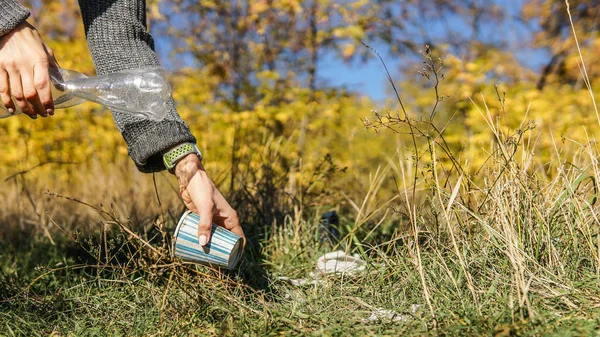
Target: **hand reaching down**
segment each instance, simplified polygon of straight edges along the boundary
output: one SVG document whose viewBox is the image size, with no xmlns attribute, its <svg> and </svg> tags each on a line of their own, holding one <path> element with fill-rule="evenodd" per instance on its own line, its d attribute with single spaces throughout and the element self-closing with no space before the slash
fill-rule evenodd
<svg viewBox="0 0 600 337">
<path fill-rule="evenodd" d="M 221 226 L 242 237 L 245 245 L 246 239 L 242 229 L 236 212 L 228 203 L 216 187 L 205 171 L 199 158 L 194 154 L 190 154 L 178 162 L 174 172 L 177 177 L 180 188 L 180 193 L 186 207 L 190 210 L 199 215 L 200 219 L 198 234 L 199 244 L 203 246 L 210 240 L 212 223 Z"/>
</svg>

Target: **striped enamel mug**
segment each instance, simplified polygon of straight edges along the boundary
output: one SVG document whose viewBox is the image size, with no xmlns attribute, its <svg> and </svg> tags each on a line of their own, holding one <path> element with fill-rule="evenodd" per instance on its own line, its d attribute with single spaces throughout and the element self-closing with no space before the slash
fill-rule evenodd
<svg viewBox="0 0 600 337">
<path fill-rule="evenodd" d="M 229 269 L 234 269 L 240 260 L 243 253 L 243 239 L 239 236 L 222 227 L 213 224 L 212 228 L 210 241 L 203 247 L 198 244 L 198 225 L 200 217 L 191 211 L 187 211 L 181 217 L 175 230 L 172 251 L 174 255 L 184 260 L 206 265 L 220 266 Z"/>
</svg>

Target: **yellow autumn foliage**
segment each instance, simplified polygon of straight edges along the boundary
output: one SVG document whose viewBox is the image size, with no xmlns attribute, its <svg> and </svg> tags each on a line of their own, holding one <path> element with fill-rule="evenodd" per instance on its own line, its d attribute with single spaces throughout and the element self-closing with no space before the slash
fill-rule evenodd
<svg viewBox="0 0 600 337">
<path fill-rule="evenodd" d="M 372 109 L 382 113 L 401 111 L 396 101 L 391 99 L 387 105 L 378 105 L 363 96 L 338 90 L 312 90 L 292 83 L 301 83 L 300 77 L 281 68 L 269 70 L 264 68 L 257 72 L 254 87 L 250 88 L 258 99 L 249 108 L 237 111 L 213 94 L 223 79 L 208 67 L 179 68 L 170 78 L 179 112 L 197 137 L 204 155 L 207 169 L 224 181 L 234 168 L 239 172 L 258 168 L 264 163 L 266 150 L 276 147 L 279 155 L 290 163 L 301 163 L 307 172 L 326 155 L 331 155 L 336 165 L 348 168 L 346 175 L 338 180 L 338 184 L 345 185 L 358 174 L 372 172 L 392 158 L 409 159 L 412 148 L 411 136 L 404 133 L 395 134 L 383 128 L 379 134 L 366 129 L 361 120 L 372 117 Z M 491 49 L 473 42 L 473 57 L 454 55 L 441 45 L 434 53 L 442 58 L 444 79 L 439 83 L 440 101 L 433 121 L 458 159 L 473 173 L 483 168 L 494 149 L 493 128 L 497 128 L 506 142 L 522 129 L 536 128 L 525 133 L 523 145 L 516 155 L 534 154 L 538 163 L 548 163 L 558 152 L 567 157 L 575 155 L 581 146 L 598 138 L 599 123 L 589 94 L 584 85 L 574 86 L 551 81 L 540 90 L 536 89 L 536 74 L 520 65 L 512 54 Z M 0 120 L 0 143 L 4 145 L 0 160 L 0 178 L 47 162 L 68 162 L 78 166 L 54 166 L 52 179 L 66 183 L 73 180 L 72 172 L 85 170 L 100 162 L 108 171 L 127 157 L 127 147 L 116 129 L 109 112 L 98 105 L 86 104 L 59 112 L 52 118 L 32 120 L 22 116 Z M 93 66 L 88 54 L 81 24 L 76 13 L 49 2 L 44 9 L 74 20 L 76 29 L 58 33 L 59 39 L 47 39 L 63 67 L 93 74 Z M 408 78 L 400 84 L 400 95 L 406 105 L 410 117 L 416 120 L 427 120 L 436 101 L 431 82 L 419 76 L 415 67 L 414 78 Z M 363 38 L 364 33 L 359 26 L 350 25 L 316 33 L 319 40 L 335 36 L 350 40 Z M 251 15 L 259 16 L 266 10 L 264 1 L 254 1 L 250 9 Z M 298 2 L 290 1 L 277 4 L 282 10 L 299 11 Z M 343 53 L 346 58 L 355 53 L 356 45 L 346 43 Z M 258 44 L 249 44 L 248 49 L 261 54 L 266 46 Z M 421 136 L 417 144 L 420 153 L 425 153 L 428 145 Z M 577 60 L 570 55 L 566 64 L 575 68 Z M 349 8 L 362 8 L 366 2 L 358 0 Z M 349 185 L 360 195 L 365 186 Z M 214 58 L 225 60 L 231 55 L 225 53 Z M 597 49 L 598 42 L 586 47 L 591 51 Z M 308 123 L 303 131 L 302 121 L 307 115 Z M 279 90 L 281 81 L 286 81 L 285 90 Z M 451 165 L 442 155 L 441 164 Z M 431 160 L 424 156 L 421 160 L 425 165 Z M 202 4 L 210 8 L 215 3 L 207 2 Z M 597 89 L 600 83 L 592 82 L 593 87 Z M 37 22 L 51 27 L 51 23 Z M 282 165 L 281 170 L 291 169 Z"/>
</svg>

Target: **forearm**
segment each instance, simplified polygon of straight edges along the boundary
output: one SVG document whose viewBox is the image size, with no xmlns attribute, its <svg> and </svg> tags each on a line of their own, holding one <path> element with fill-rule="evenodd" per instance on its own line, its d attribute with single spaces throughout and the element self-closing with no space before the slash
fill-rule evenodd
<svg viewBox="0 0 600 337">
<path fill-rule="evenodd" d="M 0 0 L 0 37 L 11 31 L 21 23 L 29 17 L 30 13 L 28 9 L 20 4 L 20 2 L 16 0 Z"/>
<path fill-rule="evenodd" d="M 113 1 L 79 0 L 86 33 L 87 42 L 98 74 L 105 74 L 135 68 L 159 66 L 159 61 L 155 52 L 153 39 L 145 27 L 145 2 L 141 0 L 119 0 Z M 151 172 L 160 170 L 164 168 L 160 154 L 165 150 L 183 142 L 196 142 L 184 121 L 180 118 L 175 108 L 174 103 L 171 99 L 168 103 L 169 111 L 166 118 L 160 122 L 155 122 L 118 111 L 112 111 L 116 124 L 128 145 L 130 155 L 140 170 L 144 172 Z"/>
</svg>

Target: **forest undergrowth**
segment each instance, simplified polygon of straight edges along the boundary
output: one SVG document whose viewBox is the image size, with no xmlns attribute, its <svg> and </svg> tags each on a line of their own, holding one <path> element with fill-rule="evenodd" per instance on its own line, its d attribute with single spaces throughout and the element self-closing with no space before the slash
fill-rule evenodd
<svg viewBox="0 0 600 337">
<path fill-rule="evenodd" d="M 370 148 L 359 147 L 364 140 L 354 133 L 338 138 L 342 131 L 327 133 L 317 128 L 307 129 L 305 153 L 318 153 L 307 159 L 297 155 L 297 131 L 273 133 L 286 124 L 277 122 L 269 129 L 239 127 L 263 124 L 265 111 L 245 114 L 227 133 L 233 140 L 207 168 L 241 217 L 248 242 L 241 265 L 234 272 L 196 265 L 171 257 L 172 232 L 183 210 L 175 180 L 169 173 L 140 174 L 125 156 L 107 164 L 93 157 L 86 161 L 48 160 L 23 167 L 4 166 L 1 179 L 0 248 L 0 335 L 14 336 L 177 335 L 327 335 L 591 335 L 600 328 L 599 307 L 600 239 L 598 193 L 600 168 L 593 124 L 585 125 L 583 141 L 552 130 L 539 128 L 527 109 L 513 109 L 511 94 L 500 85 L 488 85 L 487 92 L 463 102 L 452 101 L 457 94 L 445 89 L 448 65 L 427 45 L 421 53 L 423 64 L 418 73 L 427 88 L 420 97 L 405 97 L 405 90 L 389 78 L 396 100 L 388 107 L 363 112 L 361 119 L 340 122 L 359 127 Z M 314 272 L 320 255 L 337 249 L 365 260 L 364 271 L 324 275 Z M 339 239 L 322 241 L 321 214 L 334 210 L 339 214 Z M 284 281 L 282 277 L 313 280 L 299 287 Z M 476 124 L 461 114 L 467 106 L 478 115 Z M 591 82 L 582 66 L 582 74 L 596 109 Z M 427 108 L 415 109 L 416 100 L 429 99 Z M 337 123 L 325 117 L 315 122 L 326 126 Z M 232 122 L 232 116 L 222 116 L 220 123 Z M 337 141 L 343 149 L 326 148 Z M 476 125 L 478 137 L 470 138 Z M 385 152 L 383 159 L 372 153 Z"/>
</svg>

